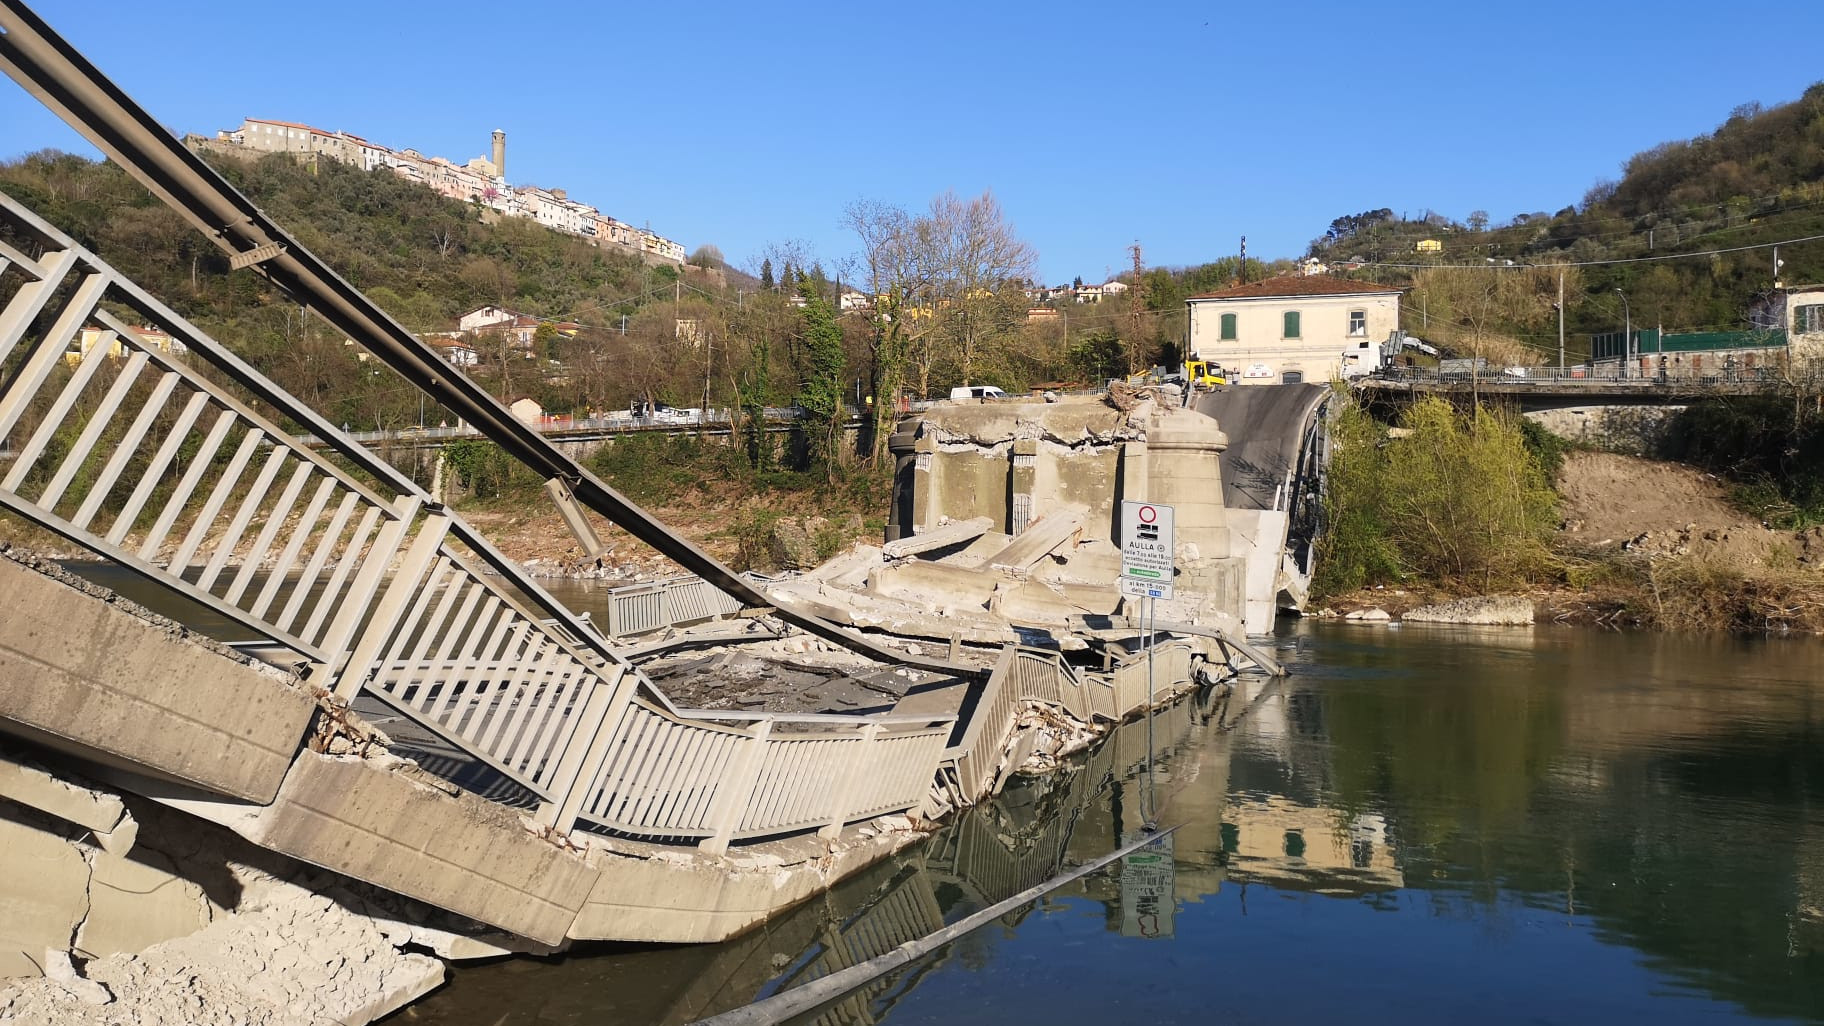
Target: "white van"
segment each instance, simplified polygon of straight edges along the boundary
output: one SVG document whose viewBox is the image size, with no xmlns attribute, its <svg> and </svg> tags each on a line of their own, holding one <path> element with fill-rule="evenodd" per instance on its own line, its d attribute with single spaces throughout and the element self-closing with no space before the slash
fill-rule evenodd
<svg viewBox="0 0 1824 1026">
<path fill-rule="evenodd" d="M 949 398 L 953 401 L 977 400 L 981 401 L 1000 400 L 1008 398 L 1004 391 L 994 386 L 986 385 L 957 386 L 951 390 Z"/>
</svg>

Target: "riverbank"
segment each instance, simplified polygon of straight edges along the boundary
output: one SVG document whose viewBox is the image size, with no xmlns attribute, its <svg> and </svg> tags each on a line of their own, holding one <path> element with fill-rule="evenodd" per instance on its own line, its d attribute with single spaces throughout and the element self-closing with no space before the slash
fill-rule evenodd
<svg viewBox="0 0 1824 1026">
<path fill-rule="evenodd" d="M 1554 483 L 1560 497 L 1559 526 L 1551 542 L 1557 578 L 1516 592 L 1533 604 L 1535 621 L 1611 629 L 1690 630 L 1824 634 L 1824 526 L 1797 531 L 1773 529 L 1732 506 L 1726 484 L 1714 475 L 1680 464 L 1601 452 L 1567 453 Z M 1310 615 L 1346 617 L 1381 609 L 1394 622 L 1421 608 L 1484 594 L 1473 582 L 1415 582 L 1406 586 L 1359 589 L 1316 603 Z"/>
</svg>

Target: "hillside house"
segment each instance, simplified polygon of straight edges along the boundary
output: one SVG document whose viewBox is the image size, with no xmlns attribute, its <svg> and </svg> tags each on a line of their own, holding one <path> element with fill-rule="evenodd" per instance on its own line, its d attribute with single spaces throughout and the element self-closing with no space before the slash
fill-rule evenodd
<svg viewBox="0 0 1824 1026">
<path fill-rule="evenodd" d="M 1279 277 L 1194 296 L 1189 299 L 1191 353 L 1229 369 L 1232 381 L 1242 384 L 1325 382 L 1340 374 L 1343 350 L 1368 339 L 1384 339 L 1399 327 L 1400 290 L 1394 287 L 1330 277 L 1296 275 Z"/>
<path fill-rule="evenodd" d="M 487 328 L 509 323 L 520 317 L 518 313 L 496 306 L 488 305 L 461 315 L 458 320 L 458 330 L 465 332 L 476 332 Z"/>
<path fill-rule="evenodd" d="M 1786 333 L 1792 360 L 1802 363 L 1824 361 L 1824 283 L 1776 289 L 1755 297 L 1748 308 L 1751 328 L 1762 331 L 1780 330 Z"/>
</svg>

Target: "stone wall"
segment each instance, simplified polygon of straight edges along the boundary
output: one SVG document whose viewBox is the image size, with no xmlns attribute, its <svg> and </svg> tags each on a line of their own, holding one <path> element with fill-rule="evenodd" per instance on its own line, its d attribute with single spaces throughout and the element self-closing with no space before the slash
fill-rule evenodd
<svg viewBox="0 0 1824 1026">
<path fill-rule="evenodd" d="M 1577 443 L 1612 452 L 1636 455 L 1649 454 L 1657 449 L 1671 421 L 1685 410 L 1686 406 L 1579 406 L 1528 412 L 1524 416 L 1557 435 Z"/>
</svg>

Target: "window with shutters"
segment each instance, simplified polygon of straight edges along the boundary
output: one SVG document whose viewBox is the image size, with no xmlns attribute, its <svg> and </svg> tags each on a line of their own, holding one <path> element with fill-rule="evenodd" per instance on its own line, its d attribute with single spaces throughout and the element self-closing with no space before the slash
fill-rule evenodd
<svg viewBox="0 0 1824 1026">
<path fill-rule="evenodd" d="M 1300 339 L 1300 315 L 1298 311 L 1286 311 L 1283 316 L 1283 337 L 1287 339 Z"/>
<path fill-rule="evenodd" d="M 1237 339 L 1237 315 L 1233 313 L 1223 313 L 1220 317 L 1220 341 L 1232 341 Z"/>
</svg>

